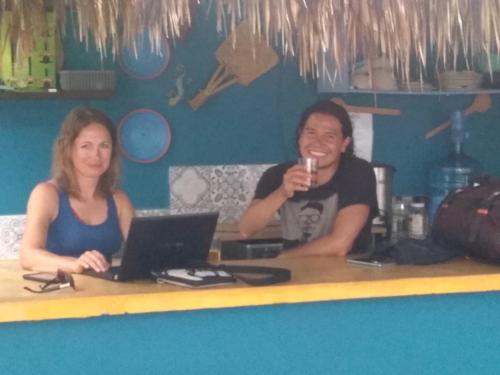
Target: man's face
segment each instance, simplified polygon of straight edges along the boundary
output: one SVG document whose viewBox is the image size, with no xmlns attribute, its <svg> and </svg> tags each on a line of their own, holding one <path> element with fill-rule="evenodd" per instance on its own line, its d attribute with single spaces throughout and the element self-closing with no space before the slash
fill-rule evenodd
<svg viewBox="0 0 500 375">
<path fill-rule="evenodd" d="M 350 137 L 343 138 L 341 125 L 337 118 L 330 115 L 319 113 L 314 113 L 309 116 L 301 133 L 298 141 L 300 153 L 302 157 L 310 157 L 318 159 L 319 169 L 327 169 L 331 167 L 337 166 L 340 160 L 340 156 L 347 148 L 351 140 Z"/>
</svg>

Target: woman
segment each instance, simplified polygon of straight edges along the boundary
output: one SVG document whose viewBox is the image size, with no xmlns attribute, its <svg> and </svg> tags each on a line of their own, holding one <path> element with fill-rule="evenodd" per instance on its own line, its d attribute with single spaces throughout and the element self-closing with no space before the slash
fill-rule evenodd
<svg viewBox="0 0 500 375">
<path fill-rule="evenodd" d="M 109 118 L 100 111 L 84 108 L 76 108 L 71 111 L 64 120 L 60 133 L 54 144 L 52 168 L 52 178 L 48 181 L 38 184 L 31 193 L 27 207 L 27 221 L 22 243 L 20 261 L 23 268 L 44 271 L 53 271 L 59 269 L 77 273 L 89 268 L 99 272 L 109 269 L 112 254 L 119 250 L 122 242 L 127 235 L 134 212 L 132 205 L 125 192 L 117 189 L 120 166 L 115 128 Z"/>
</svg>

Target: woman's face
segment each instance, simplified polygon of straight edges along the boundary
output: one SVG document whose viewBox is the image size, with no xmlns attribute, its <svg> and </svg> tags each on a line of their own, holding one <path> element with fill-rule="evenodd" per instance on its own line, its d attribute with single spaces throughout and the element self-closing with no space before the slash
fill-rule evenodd
<svg viewBox="0 0 500 375">
<path fill-rule="evenodd" d="M 309 116 L 301 133 L 298 141 L 300 153 L 302 157 L 310 157 L 318 159 L 318 165 L 319 169 L 326 169 L 339 164 L 341 153 L 345 152 L 350 142 L 350 137 L 344 137 L 342 133 L 342 126 L 336 117 L 330 115 L 319 113 L 314 113 Z"/>
<path fill-rule="evenodd" d="M 98 123 L 91 123 L 82 129 L 76 138 L 72 146 L 72 160 L 75 172 L 79 177 L 98 178 L 106 172 L 110 165 L 112 153 L 112 139 L 107 129 L 102 125 Z"/>
</svg>

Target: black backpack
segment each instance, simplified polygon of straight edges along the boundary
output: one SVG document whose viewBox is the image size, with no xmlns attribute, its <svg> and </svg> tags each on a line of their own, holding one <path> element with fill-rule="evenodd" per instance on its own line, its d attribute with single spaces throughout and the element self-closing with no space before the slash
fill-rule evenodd
<svg viewBox="0 0 500 375">
<path fill-rule="evenodd" d="M 432 239 L 437 242 L 441 242 L 461 250 L 466 254 L 477 259 L 500 264 L 500 179 L 492 177 L 486 177 L 474 186 L 464 188 L 449 193 L 443 201 L 437 211 L 432 230 Z"/>
</svg>

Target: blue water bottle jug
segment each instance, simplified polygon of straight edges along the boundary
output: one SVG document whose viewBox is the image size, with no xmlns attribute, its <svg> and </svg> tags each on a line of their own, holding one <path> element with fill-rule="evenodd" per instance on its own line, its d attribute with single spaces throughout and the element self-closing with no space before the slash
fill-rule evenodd
<svg viewBox="0 0 500 375">
<path fill-rule="evenodd" d="M 464 141 L 467 137 L 464 127 L 463 116 L 459 110 L 451 113 L 451 138 L 453 145 L 453 151 L 444 159 L 437 162 L 431 169 L 429 175 L 429 219 L 431 223 L 440 204 L 447 194 L 451 191 L 470 185 L 476 177 L 480 174 L 481 168 L 480 163 L 476 160 L 466 155 L 463 151 L 463 145 Z"/>
</svg>

